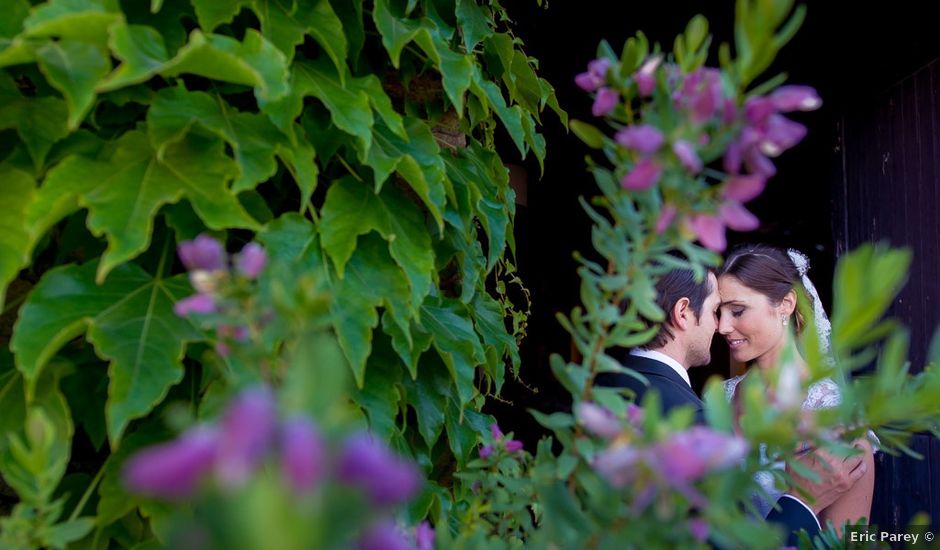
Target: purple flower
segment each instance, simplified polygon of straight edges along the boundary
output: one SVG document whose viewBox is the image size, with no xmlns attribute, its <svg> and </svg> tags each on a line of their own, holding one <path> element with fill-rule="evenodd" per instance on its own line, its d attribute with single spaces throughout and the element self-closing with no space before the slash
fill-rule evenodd
<svg viewBox="0 0 940 550">
<path fill-rule="evenodd" d="M 662 174 L 662 167 L 659 162 L 653 159 L 643 159 L 637 163 L 633 170 L 624 176 L 621 181 L 622 187 L 629 190 L 640 191 L 648 189 L 658 182 Z"/>
<path fill-rule="evenodd" d="M 687 525 L 690 533 L 698 542 L 704 542 L 707 540 L 709 532 L 709 525 L 704 519 L 698 518 L 693 518 L 688 521 Z"/>
<path fill-rule="evenodd" d="M 174 304 L 174 313 L 181 317 L 185 317 L 193 313 L 200 314 L 210 314 L 217 311 L 216 303 L 214 297 L 210 295 L 200 293 L 190 296 L 179 301 Z"/>
<path fill-rule="evenodd" d="M 218 329 L 218 335 L 225 338 L 231 338 L 239 342 L 246 342 L 250 335 L 249 329 L 245 326 L 227 325 L 221 325 Z"/>
<path fill-rule="evenodd" d="M 344 481 L 358 486 L 365 490 L 373 503 L 378 506 L 395 505 L 408 500 L 417 492 L 422 483 L 422 478 L 416 466 L 409 461 L 401 459 L 367 433 L 361 433 L 351 437 L 346 441 L 339 463 L 339 476 Z"/>
<path fill-rule="evenodd" d="M 699 479 L 708 473 L 730 467 L 739 463 L 747 453 L 747 442 L 739 437 L 715 431 L 705 426 L 695 426 L 685 431 L 674 434 L 668 439 L 651 448 L 652 454 L 649 465 L 659 472 L 662 478 L 677 487 L 685 486 Z"/>
<path fill-rule="evenodd" d="M 508 453 L 515 453 L 521 451 L 523 448 L 523 443 L 520 441 L 512 439 L 514 440 L 509 440 L 505 442 L 505 448 Z"/>
<path fill-rule="evenodd" d="M 627 404 L 627 418 L 629 422 L 635 426 L 638 426 L 642 424 L 644 420 L 644 412 L 642 408 L 638 406 L 634 403 Z"/>
<path fill-rule="evenodd" d="M 729 174 L 739 174 L 741 169 L 742 159 L 742 149 L 741 144 L 737 141 L 732 141 L 726 150 L 723 159 L 723 169 Z"/>
<path fill-rule="evenodd" d="M 641 97 L 650 97 L 655 89 L 656 83 L 655 72 L 662 60 L 662 56 L 656 56 L 647 60 L 633 76 L 634 79 L 637 84 L 638 91 Z"/>
<path fill-rule="evenodd" d="M 482 459 L 487 459 L 491 457 L 494 450 L 494 447 L 491 445 L 487 445 L 480 448 L 479 453 L 479 457 Z"/>
<path fill-rule="evenodd" d="M 591 92 L 596 90 L 606 82 L 606 76 L 611 62 L 605 58 L 599 58 L 588 63 L 588 71 L 580 74 L 575 77 L 576 84 L 585 91 Z"/>
<path fill-rule="evenodd" d="M 788 86 L 782 86 L 776 90 L 771 94 L 770 99 L 777 110 L 781 112 L 802 111 L 811 111 L 821 107 L 822 101 L 814 88 L 807 86 L 801 86 L 792 85 Z"/>
<path fill-rule="evenodd" d="M 632 482 L 635 478 L 637 473 L 637 467 L 644 458 L 644 453 L 639 449 L 631 445 L 624 444 L 614 446 L 596 455 L 592 466 L 616 488 L 621 488 Z"/>
<path fill-rule="evenodd" d="M 776 174 L 776 168 L 773 163 L 756 147 L 749 147 L 744 152 L 744 161 L 751 173 L 758 174 L 763 176 L 769 178 Z"/>
<path fill-rule="evenodd" d="M 261 245 L 255 242 L 251 242 L 244 246 L 236 258 L 236 268 L 243 276 L 250 280 L 256 279 L 264 268 L 267 262 L 267 254 Z"/>
<path fill-rule="evenodd" d="M 147 494 L 169 500 L 185 499 L 194 492 L 201 477 L 212 469 L 217 451 L 218 435 L 214 429 L 203 426 L 196 426 L 174 440 L 142 450 L 129 459 L 123 470 L 123 481 L 130 491 Z"/>
<path fill-rule="evenodd" d="M 686 76 L 678 97 L 679 103 L 686 105 L 690 111 L 691 119 L 695 124 L 702 124 L 714 115 L 719 106 L 724 106 L 720 73 L 717 69 L 709 68 L 700 68 Z"/>
<path fill-rule="evenodd" d="M 620 422 L 614 414 L 609 410 L 596 404 L 589 402 L 581 402 L 577 408 L 577 417 L 579 422 L 593 434 L 609 439 L 615 438 L 620 434 L 622 430 Z"/>
<path fill-rule="evenodd" d="M 729 200 L 724 202 L 719 208 L 719 216 L 726 226 L 737 231 L 750 231 L 756 229 L 759 225 L 759 220 L 738 202 Z"/>
<path fill-rule="evenodd" d="M 775 107 L 773 103 L 769 98 L 763 97 L 754 97 L 746 100 L 744 110 L 745 114 L 745 118 L 748 124 L 753 127 L 757 127 L 762 126 L 775 111 Z"/>
<path fill-rule="evenodd" d="M 592 107 L 592 114 L 595 116 L 603 116 L 609 114 L 616 106 L 619 100 L 619 93 L 614 89 L 607 87 L 601 87 L 598 91 Z"/>
<path fill-rule="evenodd" d="M 722 198 L 733 200 L 742 203 L 750 201 L 760 195 L 764 188 L 767 180 L 761 175 L 753 174 L 755 175 L 740 175 L 732 176 L 726 183 L 721 193 Z"/>
<path fill-rule="evenodd" d="M 683 140 L 676 140 L 673 144 L 672 148 L 677 157 L 680 161 L 684 168 L 693 174 L 696 174 L 702 170 L 703 165 L 693 145 L 687 141 Z"/>
<path fill-rule="evenodd" d="M 644 124 L 642 125 L 629 126 L 618 131 L 615 136 L 616 141 L 623 146 L 627 148 L 638 152 L 644 155 L 648 155 L 657 151 L 662 145 L 664 141 L 664 137 L 661 131 L 657 128 L 650 125 Z"/>
<path fill-rule="evenodd" d="M 657 234 L 661 234 L 666 231 L 674 219 L 677 213 L 676 207 L 670 204 L 665 204 L 661 210 L 655 224 L 655 230 Z"/>
<path fill-rule="evenodd" d="M 195 270 L 214 271 L 223 269 L 225 266 L 225 251 L 221 243 L 215 239 L 205 234 L 200 234 L 196 239 L 189 241 L 184 241 L 179 244 L 178 249 L 178 253 L 182 262 L 188 270 Z"/>
<path fill-rule="evenodd" d="M 497 441 L 501 440 L 504 436 L 497 423 L 492 423 L 490 427 L 491 434 L 493 439 Z"/>
<path fill-rule="evenodd" d="M 775 114 L 769 117 L 766 125 L 767 129 L 764 138 L 760 144 L 761 152 L 770 157 L 776 157 L 785 150 L 797 144 L 805 137 L 807 130 L 805 126 L 799 123 L 792 121 L 781 115 Z"/>
<path fill-rule="evenodd" d="M 415 538 L 417 550 L 433 550 L 434 546 L 435 532 L 434 530 L 427 521 L 421 521 L 415 529 Z"/>
<path fill-rule="evenodd" d="M 270 448 L 276 434 L 277 413 L 273 395 L 269 389 L 261 387 L 247 390 L 238 395 L 223 414 L 220 427 L 219 453 L 216 466 L 216 473 L 220 481 L 226 486 L 238 486 L 244 483 Z"/>
<path fill-rule="evenodd" d="M 306 492 L 314 488 L 319 480 L 323 477 L 326 461 L 324 444 L 316 427 L 309 419 L 299 416 L 289 420 L 281 427 L 281 464 L 282 470 L 292 489 L 300 493 Z"/>
<path fill-rule="evenodd" d="M 724 251 L 727 245 L 725 234 L 725 227 L 721 220 L 717 216 L 704 214 L 697 214 L 686 219 L 686 226 L 706 248 L 716 252 L 720 252 Z"/>
<path fill-rule="evenodd" d="M 357 550 L 413 550 L 412 546 L 401 531 L 397 527 L 394 523 L 388 520 L 384 520 L 372 525 L 363 535 L 359 540 L 356 546 Z"/>
</svg>

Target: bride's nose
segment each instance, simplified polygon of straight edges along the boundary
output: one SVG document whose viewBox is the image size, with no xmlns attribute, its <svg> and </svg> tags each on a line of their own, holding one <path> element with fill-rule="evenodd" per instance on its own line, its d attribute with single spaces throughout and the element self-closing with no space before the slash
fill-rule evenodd
<svg viewBox="0 0 940 550">
<path fill-rule="evenodd" d="M 729 315 L 721 315 L 719 318 L 718 333 L 724 336 L 730 334 L 733 330 L 732 324 Z"/>
</svg>

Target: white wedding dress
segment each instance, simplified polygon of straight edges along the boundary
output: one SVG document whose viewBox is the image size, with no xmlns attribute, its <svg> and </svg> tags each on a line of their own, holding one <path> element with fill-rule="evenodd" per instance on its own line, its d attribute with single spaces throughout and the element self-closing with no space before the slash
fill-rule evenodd
<svg viewBox="0 0 940 550">
<path fill-rule="evenodd" d="M 786 465 L 781 461 L 771 461 L 766 455 L 766 446 L 762 443 L 760 447 L 761 462 L 767 465 L 768 470 L 758 472 L 755 476 L 755 480 L 766 493 L 766 496 L 759 493 L 752 494 L 752 500 L 762 516 L 766 516 L 783 493 L 776 487 L 773 473 L 769 470 L 774 468 L 783 469 Z M 801 407 L 804 410 L 816 410 L 838 406 L 841 402 L 841 394 L 838 386 L 832 379 L 826 378 L 811 385 Z M 737 386 L 745 375 L 740 375 L 727 380 L 724 383 L 726 398 L 731 401 Z"/>
</svg>

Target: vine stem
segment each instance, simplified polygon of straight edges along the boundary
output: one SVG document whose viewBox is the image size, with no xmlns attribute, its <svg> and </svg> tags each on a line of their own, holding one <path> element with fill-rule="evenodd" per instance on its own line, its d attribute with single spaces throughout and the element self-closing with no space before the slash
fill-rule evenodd
<svg viewBox="0 0 940 550">
<path fill-rule="evenodd" d="M 92 492 L 100 482 L 104 474 L 106 463 L 100 467 L 97 473 L 90 483 L 88 487 L 69 517 L 68 521 L 70 522 L 76 520 L 90 497 Z"/>
</svg>

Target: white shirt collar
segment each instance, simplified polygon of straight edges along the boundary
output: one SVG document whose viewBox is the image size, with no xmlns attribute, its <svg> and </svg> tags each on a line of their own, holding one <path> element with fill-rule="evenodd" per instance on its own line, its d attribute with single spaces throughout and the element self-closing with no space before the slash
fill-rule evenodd
<svg viewBox="0 0 940 550">
<path fill-rule="evenodd" d="M 665 364 L 672 368 L 689 386 L 691 389 L 691 382 L 687 370 L 677 361 L 673 358 L 661 352 L 636 348 L 630 351 L 630 355 L 651 359 Z"/>
</svg>

